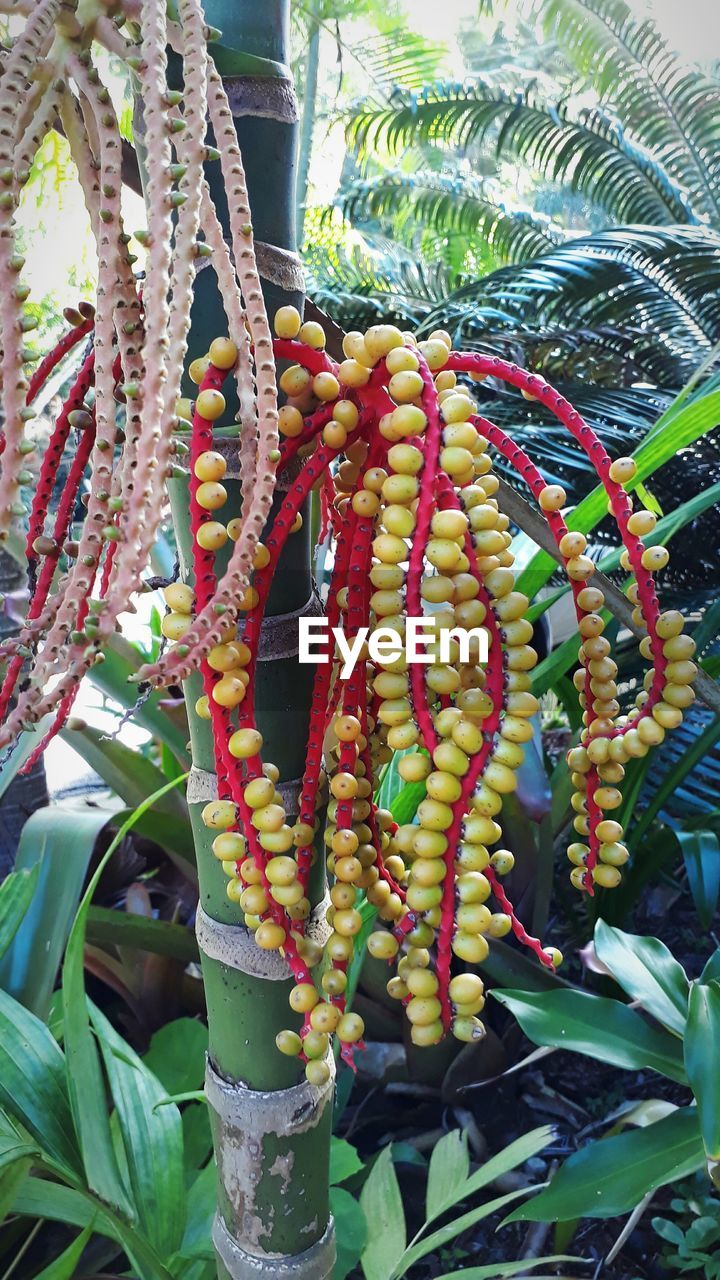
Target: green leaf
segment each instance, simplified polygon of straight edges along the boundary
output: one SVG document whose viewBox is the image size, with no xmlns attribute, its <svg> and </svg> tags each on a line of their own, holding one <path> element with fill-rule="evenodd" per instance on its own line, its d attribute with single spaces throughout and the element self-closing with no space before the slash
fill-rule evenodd
<svg viewBox="0 0 720 1280">
<path fill-rule="evenodd" d="M 4 991 L 0 990 L 0 1101 L 4 1111 L 28 1131 L 48 1157 L 76 1176 L 82 1170 L 65 1079 L 65 1065 L 62 1052 L 46 1026 Z"/>
<path fill-rule="evenodd" d="M 35 1276 L 35 1280 L 71 1280 L 74 1274 L 83 1252 L 93 1233 L 93 1223 L 91 1222 L 71 1244 L 55 1259 L 51 1263 Z"/>
<path fill-rule="evenodd" d="M 20 1187 L 35 1161 L 42 1158 L 41 1150 L 17 1134 L 16 1130 L 7 1117 L 0 1113 L 0 1124 L 4 1127 L 7 1123 L 7 1133 L 0 1134 L 0 1223 L 2 1223 L 10 1210 Z"/>
<path fill-rule="evenodd" d="M 684 1033 L 690 987 L 685 972 L 666 946 L 657 939 L 629 934 L 598 920 L 594 936 L 595 950 L 599 960 L 608 968 L 622 989 L 666 1027 L 681 1037 Z"/>
<path fill-rule="evenodd" d="M 214 1161 L 211 1160 L 208 1164 L 192 1181 L 187 1199 L 187 1213 L 180 1253 L 183 1258 L 214 1258 L 214 1252 L 211 1241 L 212 1224 L 216 1209 L 217 1197 L 217 1173 Z"/>
<path fill-rule="evenodd" d="M 361 1258 L 362 1269 L 366 1280 L 391 1280 L 403 1255 L 406 1242 L 406 1225 L 400 1191 L 392 1160 L 392 1152 L 387 1146 L 379 1155 L 362 1189 L 360 1204 L 367 1222 L 372 1224 L 372 1230 Z"/>
<path fill-rule="evenodd" d="M 392 802 L 390 809 L 394 820 L 400 825 L 410 824 L 415 817 L 418 807 L 427 794 L 425 781 L 417 782 L 405 783 L 402 789 Z"/>
<path fill-rule="evenodd" d="M 701 1133 L 708 1159 L 714 1162 L 720 1160 L 720 1090 L 718 1086 L 718 1065 L 720 1050 L 720 982 L 715 980 L 709 983 L 694 982 L 690 992 L 688 1018 L 684 1043 L 685 1063 L 688 1079 L 696 1099 Z"/>
<path fill-rule="evenodd" d="M 501 1210 L 521 1196 L 527 1196 L 532 1188 L 522 1187 L 487 1202 L 466 1213 L 406 1250 L 400 1261 L 401 1270 L 393 1271 L 393 1278 L 403 1276 L 418 1261 L 429 1253 L 440 1250 L 458 1235 L 474 1226 L 478 1222 Z"/>
<path fill-rule="evenodd" d="M 14 938 L 31 902 L 38 881 L 39 863 L 30 869 L 12 871 L 0 886 L 0 956 L 4 955 Z"/>
<path fill-rule="evenodd" d="M 398 762 L 404 756 L 413 752 L 416 748 L 411 748 L 395 752 L 383 770 L 376 794 L 375 801 L 378 807 L 391 809 L 393 803 L 407 785 L 401 777 L 398 771 Z"/>
<path fill-rule="evenodd" d="M 83 962 L 85 938 L 86 897 L 77 915 L 67 946 L 62 976 L 64 1039 L 68 1088 L 73 1116 L 80 1143 L 88 1186 L 105 1201 L 131 1218 L 133 1210 L 120 1170 L 114 1147 L 107 1107 L 106 1092 L 97 1044 L 91 1031 L 84 982 Z"/>
<path fill-rule="evenodd" d="M 681 1108 L 650 1126 L 593 1142 L 573 1155 L 564 1163 L 547 1188 L 536 1198 L 514 1211 L 506 1221 L 526 1220 L 554 1222 L 583 1217 L 613 1217 L 630 1211 L 652 1190 L 690 1175 L 704 1164 L 704 1154 L 695 1107 Z"/>
<path fill-rule="evenodd" d="M 547 1147 L 554 1137 L 554 1129 L 549 1126 L 541 1126 L 515 1140 L 487 1161 L 469 1177 L 463 1191 L 463 1198 L 474 1194 L 505 1174 L 527 1161 Z"/>
<path fill-rule="evenodd" d="M 87 1191 L 63 1186 L 41 1178 L 31 1176 L 26 1178 L 14 1200 L 13 1213 L 35 1218 L 43 1218 L 83 1229 L 92 1223 L 95 1231 L 117 1242 L 127 1254 L 139 1275 L 145 1280 L 172 1280 L 170 1274 L 154 1251 L 134 1226 L 130 1227 L 107 1206 L 101 1204 Z"/>
<path fill-rule="evenodd" d="M 538 1266 L 567 1262 L 580 1263 L 584 1261 L 580 1258 L 566 1255 L 555 1255 L 553 1256 L 502 1263 L 494 1263 L 484 1266 L 466 1268 L 452 1273 L 445 1273 L 436 1280 L 457 1280 L 460 1276 L 466 1280 L 494 1280 L 509 1276 L 522 1275 Z M 543 1280 L 540 1276 L 535 1280 Z"/>
<path fill-rule="evenodd" d="M 720 948 L 717 948 L 707 961 L 701 974 L 699 981 L 705 985 L 715 979 L 720 979 Z"/>
<path fill-rule="evenodd" d="M 206 1054 L 208 1047 L 208 1030 L 201 1022 L 190 1018 L 180 1018 L 166 1024 L 153 1035 L 149 1049 L 143 1060 L 146 1068 L 159 1080 L 168 1094 L 174 1095 L 202 1088 L 204 1079 Z"/>
<path fill-rule="evenodd" d="M 16 869 L 28 872 L 39 866 L 35 892 L 13 941 L 0 962 L 0 986 L 44 1021 L 47 1017 L 63 953 L 98 836 L 111 817 L 100 809 L 70 809 L 54 806 L 34 813 L 23 826 L 16 857 Z"/>
<path fill-rule="evenodd" d="M 94 1221 L 95 1231 L 117 1241 L 117 1235 L 113 1224 L 111 1211 L 97 1208 L 90 1196 L 80 1190 L 58 1184 L 37 1176 L 30 1176 L 25 1181 L 15 1198 L 13 1205 L 13 1213 L 33 1218 L 43 1218 L 84 1229 Z"/>
<path fill-rule="evenodd" d="M 344 1182 L 365 1167 L 358 1155 L 357 1150 L 348 1142 L 333 1135 L 331 1139 L 330 1150 L 330 1186 Z"/>
<path fill-rule="evenodd" d="M 83 978 L 83 960 L 87 913 L 101 875 L 116 850 L 139 817 L 159 801 L 183 779 L 176 779 L 167 783 L 157 792 L 147 796 L 117 833 L 97 867 L 80 905 L 67 945 L 62 977 L 64 1024 L 64 1039 L 70 1100 L 89 1186 L 107 1202 L 120 1208 L 130 1217 L 133 1213 L 117 1164 L 107 1111 L 105 1090 L 97 1045 L 91 1029 Z"/>
<path fill-rule="evenodd" d="M 156 796 L 152 805 L 143 809 L 144 814 L 151 808 L 168 823 L 172 824 L 170 834 L 166 837 L 178 854 L 191 864 L 194 860 L 194 851 L 185 796 L 163 791 L 167 780 L 161 770 L 136 750 L 129 747 L 119 740 L 113 740 L 96 728 L 87 727 L 81 730 L 65 731 L 62 736 L 103 779 L 111 790 L 116 793 L 132 811 L 140 806 L 150 794 Z"/>
<path fill-rule="evenodd" d="M 538 964 L 535 960 L 502 940 L 493 940 L 493 945 L 487 958 L 483 963 L 483 968 L 496 984 L 504 988 L 520 988 L 526 991 L 542 991 L 563 989 L 568 985 L 565 980 L 547 966 Z"/>
<path fill-rule="evenodd" d="M 368 1227 L 362 1208 L 356 1199 L 341 1187 L 330 1186 L 330 1207 L 336 1227 L 337 1255 L 332 1280 L 344 1280 L 356 1266 L 366 1246 L 368 1237 Z"/>
<path fill-rule="evenodd" d="M 680 845 L 687 875 L 688 883 L 701 926 L 705 931 L 709 929 L 718 904 L 720 893 L 720 845 L 717 835 L 713 832 L 702 830 L 689 832 L 676 830 L 674 833 Z"/>
<path fill-rule="evenodd" d="M 164 1087 L 95 1006 L 90 1005 L 91 1019 L 99 1038 L 105 1067 L 117 1113 L 127 1159 L 129 1178 L 139 1223 L 149 1242 L 161 1256 L 171 1253 L 180 1246 L 185 1218 L 183 1135 L 180 1113 L 175 1105 L 155 1106 L 165 1095 Z"/>
<path fill-rule="evenodd" d="M 105 947 L 112 945 L 171 957 L 186 963 L 199 960 L 199 952 L 194 934 L 191 929 L 183 925 L 135 914 L 130 911 L 91 906 L 87 917 L 87 941 Z"/>
<path fill-rule="evenodd" d="M 580 1053 L 610 1064 L 631 1069 L 650 1068 L 680 1083 L 686 1082 L 682 1061 L 681 1047 L 676 1039 L 665 1031 L 649 1026 L 641 1016 L 617 1001 L 571 989 L 539 994 L 526 993 L 521 991 L 493 991 L 493 995 L 513 1013 L 526 1035 L 537 1044 L 553 1046 Z"/>
<path fill-rule="evenodd" d="M 439 1216 L 451 1205 L 463 1197 L 463 1190 L 469 1174 L 469 1158 L 467 1144 L 467 1136 L 463 1131 L 453 1130 L 438 1141 L 432 1153 L 429 1164 L 426 1194 L 426 1221 L 430 1221 Z"/>
</svg>

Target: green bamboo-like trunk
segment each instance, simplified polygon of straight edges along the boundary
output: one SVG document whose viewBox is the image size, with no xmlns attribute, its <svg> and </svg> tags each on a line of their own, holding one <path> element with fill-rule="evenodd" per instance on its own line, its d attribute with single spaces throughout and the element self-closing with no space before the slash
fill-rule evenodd
<svg viewBox="0 0 720 1280">
<path fill-rule="evenodd" d="M 264 976 L 252 971 L 264 956 L 239 921 L 239 908 L 226 898 L 227 879 L 210 849 L 213 835 L 199 817 L 213 784 L 214 758 L 210 723 L 197 717 L 193 708 L 202 688 L 198 675 L 185 684 L 194 765 L 189 794 L 200 886 L 199 939 L 207 1001 L 210 1044 L 207 1089 L 218 1169 L 218 1211 L 214 1235 L 220 1280 L 239 1280 L 258 1275 L 323 1280 L 332 1274 L 334 1243 L 328 1203 L 328 1171 L 333 1089 L 309 1087 L 298 1060 L 281 1056 L 274 1044 L 278 1030 L 300 1025 L 287 1004 L 292 982 L 287 974 Z M 223 32 L 220 44 L 211 47 L 229 93 L 246 171 L 259 264 L 269 314 L 285 303 L 302 304 L 302 282 L 295 250 L 296 209 L 295 182 L 297 107 L 289 71 L 284 72 L 290 0 L 206 0 L 206 19 Z M 313 668 L 299 665 L 295 656 L 273 657 L 280 615 L 313 609 L 308 512 L 301 531 L 288 540 L 268 602 L 265 646 L 269 649 L 258 665 L 257 717 L 264 738 L 263 757 L 279 766 L 281 783 L 300 779 L 304 768 Z M 198 272 L 188 361 L 206 352 L 212 338 L 228 332 L 212 266 Z M 174 480 L 169 487 L 183 579 L 192 581 L 187 481 Z M 224 227 L 227 223 L 227 207 L 218 164 L 208 165 L 207 176 Z M 236 516 L 240 506 L 240 484 L 230 477 L 224 516 Z M 297 624 L 286 624 L 283 649 L 297 646 Z M 324 893 L 320 858 L 312 888 L 315 903 Z M 227 380 L 228 423 L 236 410 Z M 223 572 L 227 550 L 218 553 L 217 572 Z"/>
</svg>

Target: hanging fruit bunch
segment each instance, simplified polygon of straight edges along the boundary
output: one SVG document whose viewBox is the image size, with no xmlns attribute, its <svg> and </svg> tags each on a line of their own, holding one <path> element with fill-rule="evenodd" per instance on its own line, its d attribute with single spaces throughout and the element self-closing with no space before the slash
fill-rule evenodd
<svg viewBox="0 0 720 1280">
<path fill-rule="evenodd" d="M 544 380 L 496 357 L 454 351 L 444 330 L 421 340 L 388 324 L 346 335 L 340 364 L 326 354 L 323 328 L 287 306 L 276 313 L 272 340 L 259 284 L 241 157 L 221 82 L 205 56 L 206 32 L 196 0 L 178 0 L 179 23 L 166 28 L 160 5 L 140 5 L 140 44 L 124 53 L 142 85 L 148 158 L 148 264 L 141 290 L 133 275 L 119 208 L 119 135 L 108 97 L 63 5 L 44 0 L 6 59 L 0 107 L 6 193 L 0 200 L 5 441 L 0 496 L 3 529 L 20 513 L 26 449 L 23 432 L 35 396 L 53 367 L 86 340 L 91 342 L 51 438 L 32 500 L 27 550 L 34 588 L 25 630 L 3 648 L 10 661 L 2 690 L 2 746 L 49 711 L 55 717 L 44 741 L 66 720 L 79 679 L 96 660 L 139 586 L 161 517 L 163 488 L 186 427 L 193 550 L 187 581 L 168 585 L 163 633 L 173 645 L 139 677 L 156 684 L 176 684 L 200 670 L 205 688 L 194 712 L 212 724 L 219 793 L 202 811 L 238 913 L 262 950 L 281 951 L 295 979 L 289 1002 L 304 1024 L 277 1036 L 281 1052 L 302 1055 L 311 1082 L 327 1080 L 329 1039 L 336 1034 L 348 1062 L 363 1034 L 362 1019 L 345 1008 L 345 990 L 365 896 L 383 925 L 369 937 L 368 950 L 393 965 L 387 990 L 404 1004 L 414 1044 L 433 1045 L 449 1031 L 462 1042 L 482 1035 L 483 982 L 468 966 L 482 965 L 495 938 L 511 933 L 544 964 L 554 968 L 561 955 L 527 934 L 503 885 L 514 859 L 501 845 L 503 796 L 512 793 L 537 708 L 530 675 L 536 662 L 526 596 L 515 588 L 510 520 L 501 508 L 495 458 L 512 466 L 546 518 L 572 588 L 581 643 L 575 681 L 584 716 L 580 744 L 569 752 L 577 839 L 568 850 L 573 885 L 586 892 L 617 885 L 628 854 L 615 818 L 626 762 L 660 743 L 693 700 L 693 646 L 676 611 L 661 613 L 652 575 L 668 562 L 665 548 L 642 543 L 655 521 L 626 492 L 636 470 L 631 458 L 612 459 L 573 407 Z M 255 679 L 264 612 L 277 564 L 311 491 L 318 493 L 334 560 L 325 613 L 358 656 L 346 679 L 342 649 L 331 644 L 315 675 L 304 774 L 296 813 L 288 813 L 255 718 Z M 22 262 L 13 246 L 13 215 L 33 141 L 60 110 L 88 203 L 98 248 L 99 284 L 95 306 L 69 313 L 70 331 L 30 379 L 25 374 Z M 549 409 L 590 460 L 605 489 L 621 537 L 635 621 L 648 632 L 640 649 L 652 665 L 634 706 L 623 712 L 592 563 L 582 534 L 567 529 L 563 488 L 547 484 L 525 451 L 477 410 L 471 386 L 487 378 L 510 385 Z M 230 334 L 218 336 L 189 372 L 198 389 L 194 402 L 178 400 L 196 258 L 211 252 Z M 399 751 L 399 776 L 425 786 L 415 823 L 399 826 L 375 802 L 380 770 Z M 241 476 L 241 506 L 231 509 L 226 488 L 227 450 L 217 446 L 229 377 L 246 406 L 233 473 Z M 325 940 L 309 934 L 309 879 L 321 847 L 330 884 Z M 231 251 L 226 244 L 202 173 L 209 156 L 218 158 L 230 199 Z M 78 431 L 71 476 L 49 533 L 45 519 L 54 476 L 71 431 Z M 54 68 L 24 122 L 10 109 L 39 61 Z M 166 88 L 166 39 L 182 54 L 186 86 L 182 102 Z M 67 542 L 75 493 L 85 473 L 91 482 L 87 514 L 78 542 Z M 411 619 L 426 622 L 425 662 L 412 662 L 404 643 Z M 269 518 L 277 478 L 290 468 L 293 476 L 273 519 Z M 216 552 L 233 542 L 225 572 L 216 573 Z M 210 152 L 203 140 L 208 116 L 220 152 Z M 275 361 L 287 363 L 278 385 L 286 400 L 278 410 Z"/>
</svg>

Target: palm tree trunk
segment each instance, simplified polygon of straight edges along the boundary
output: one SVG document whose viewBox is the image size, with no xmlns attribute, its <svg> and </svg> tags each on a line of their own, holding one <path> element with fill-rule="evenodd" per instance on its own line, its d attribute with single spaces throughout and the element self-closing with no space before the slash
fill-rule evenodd
<svg viewBox="0 0 720 1280">
<path fill-rule="evenodd" d="M 333 1082 L 319 1089 L 306 1083 L 301 1064 L 280 1054 L 274 1043 L 278 1030 L 299 1025 L 287 1002 L 292 983 L 283 960 L 259 951 L 226 895 L 226 878 L 210 847 L 213 834 L 200 821 L 202 805 L 217 792 L 210 724 L 194 715 L 201 679 L 194 675 L 186 686 L 193 764 L 188 797 L 196 847 L 200 889 L 198 932 L 208 1007 L 209 1057 L 206 1083 L 218 1169 L 218 1209 L 214 1233 L 220 1280 L 241 1280 L 257 1274 L 285 1276 L 288 1262 L 297 1280 L 324 1280 L 332 1274 L 335 1241 L 329 1213 L 328 1174 Z M 230 58 L 229 49 L 284 65 L 290 0 L 206 0 L 206 20 L 223 31 L 218 62 L 230 98 L 246 171 L 260 271 L 270 315 L 283 303 L 302 304 L 302 275 L 295 251 L 295 167 L 297 107 L 290 71 L 265 65 Z M 305 519 L 302 531 L 289 539 L 270 595 L 258 670 L 257 711 L 266 757 L 279 767 L 288 812 L 292 812 L 294 785 L 304 770 L 313 668 L 297 664 L 297 615 L 315 610 L 310 562 L 309 519 Z M 188 360 L 205 353 L 212 338 L 227 331 L 213 269 L 208 267 L 198 273 Z M 170 493 L 183 577 L 191 560 L 187 483 L 172 481 Z M 214 200 L 225 226 L 227 204 L 216 164 L 207 170 Z M 228 467 L 228 509 L 240 506 L 240 485 Z M 319 858 L 315 901 L 324 893 Z M 219 552 L 217 569 L 222 572 L 225 552 Z M 227 382 L 228 410 L 234 413 Z"/>
</svg>

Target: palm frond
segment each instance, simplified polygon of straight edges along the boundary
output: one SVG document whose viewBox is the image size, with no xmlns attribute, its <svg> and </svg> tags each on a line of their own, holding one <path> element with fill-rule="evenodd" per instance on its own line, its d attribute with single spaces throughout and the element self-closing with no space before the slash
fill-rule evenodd
<svg viewBox="0 0 720 1280">
<path fill-rule="evenodd" d="M 534 214 L 531 210 L 507 207 L 491 188 L 471 176 L 456 174 L 439 174 L 427 171 L 410 173 L 386 173 L 368 180 L 358 180 L 342 190 L 337 202 L 344 216 L 355 226 L 378 222 L 388 228 L 394 236 L 409 244 L 417 242 L 419 233 L 429 231 L 438 239 L 454 235 L 466 239 L 469 251 L 482 239 L 486 258 L 495 265 L 525 260 L 543 253 L 565 239 L 561 230 L 551 225 L 550 219 Z"/>
<path fill-rule="evenodd" d="M 681 187 L 686 189 L 696 210 L 720 225 L 720 81 L 692 67 L 684 67 L 650 19 L 639 19 L 624 0 L 538 0 L 536 7 L 547 35 L 557 41 L 619 118 L 630 133 L 652 151 L 660 163 Z"/>
<path fill-rule="evenodd" d="M 503 268 L 483 279 L 462 285 L 423 321 L 425 329 L 442 324 L 453 333 L 456 347 L 486 342 L 492 333 L 543 332 L 550 341 L 554 330 L 627 330 L 635 336 L 634 361 L 658 387 L 682 385 L 703 354 L 709 353 L 720 340 L 720 235 L 703 228 L 657 228 L 629 227 L 572 240 L 528 264 Z"/>
<path fill-rule="evenodd" d="M 419 33 L 404 27 L 394 26 L 391 30 L 371 36 L 351 46 L 353 57 L 361 64 L 370 84 L 373 95 L 386 101 L 394 89 L 416 90 L 437 79 L 440 74 L 448 52 L 446 44 L 430 41 Z"/>
<path fill-rule="evenodd" d="M 414 325 L 441 303 L 457 282 L 441 263 L 423 264 L 405 247 L 378 234 L 344 233 L 336 227 L 334 234 L 309 235 L 303 253 L 307 292 L 314 302 L 329 314 L 345 329 L 366 327 L 383 319 L 404 326 Z"/>
<path fill-rule="evenodd" d="M 617 222 L 658 224 L 695 223 L 700 220 L 690 204 L 686 192 L 651 151 L 635 142 L 615 117 L 600 109 L 582 109 L 571 101 L 547 101 L 533 84 L 517 94 L 481 78 L 460 84 L 435 86 L 417 94 L 398 91 L 386 107 L 365 103 L 355 110 L 348 124 L 348 141 L 363 155 L 383 144 L 395 153 L 411 145 L 427 141 L 463 151 L 491 143 L 498 157 L 519 159 L 551 181 L 561 183 L 611 213 Z"/>
</svg>

